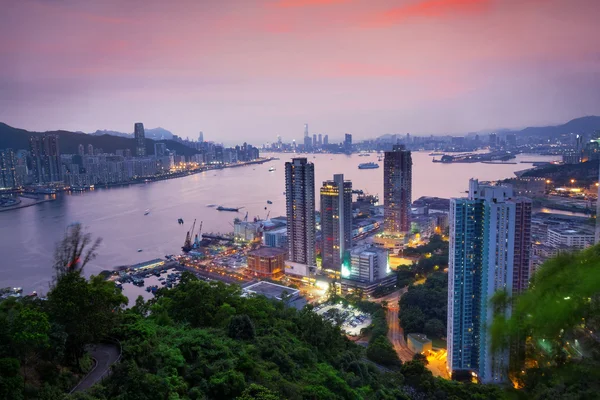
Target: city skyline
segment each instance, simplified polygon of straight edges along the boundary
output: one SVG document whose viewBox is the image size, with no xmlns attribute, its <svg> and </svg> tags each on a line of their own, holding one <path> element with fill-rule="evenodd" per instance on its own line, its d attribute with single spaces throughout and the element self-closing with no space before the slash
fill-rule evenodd
<svg viewBox="0 0 600 400">
<path fill-rule="evenodd" d="M 0 85 L 5 96 L 0 100 L 0 122 L 37 131 L 60 129 L 91 132 L 101 128 L 129 132 L 132 120 L 144 121 L 147 126 L 166 126 L 179 136 L 196 138 L 200 130 L 224 142 L 239 141 L 243 135 L 262 142 L 277 137 L 301 140 L 301 124 L 309 120 L 314 132 L 328 132 L 332 138 L 351 132 L 357 141 L 385 133 L 443 134 L 551 124 L 596 112 L 600 104 L 597 52 L 589 38 L 598 36 L 597 17 L 600 4 L 590 0 L 579 1 L 576 8 L 566 0 L 537 1 L 459 0 L 353 1 L 299 1 L 281 0 L 248 2 L 234 1 L 214 4 L 190 3 L 167 6 L 160 2 L 122 2 L 84 3 L 71 1 L 49 2 L 29 0 L 13 4 L 3 13 L 0 31 L 6 39 L 0 46 L 0 54 L 9 61 L 0 66 Z"/>
</svg>

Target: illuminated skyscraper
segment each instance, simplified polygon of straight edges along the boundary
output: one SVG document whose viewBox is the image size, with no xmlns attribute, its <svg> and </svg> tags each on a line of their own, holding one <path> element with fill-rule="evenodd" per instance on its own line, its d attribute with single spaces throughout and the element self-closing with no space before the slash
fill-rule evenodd
<svg viewBox="0 0 600 400">
<path fill-rule="evenodd" d="M 316 265 L 315 250 L 315 195 L 314 164 L 307 162 L 307 158 L 293 158 L 291 162 L 286 162 L 285 167 L 286 201 L 287 228 L 288 234 L 288 259 L 293 262 L 304 264 L 312 267 Z"/>
<path fill-rule="evenodd" d="M 470 180 L 468 198 L 451 199 L 450 212 L 450 232 L 448 286 L 448 366 L 451 371 L 474 371 L 484 383 L 506 381 L 509 363 L 513 361 L 522 365 L 522 347 L 520 343 L 511 343 L 512 351 L 508 348 L 492 351 L 489 330 L 496 313 L 490 299 L 499 290 L 505 290 L 510 297 L 527 289 L 529 278 L 529 261 L 531 250 L 531 200 L 523 198 L 513 198 L 511 187 L 479 185 L 478 180 Z M 503 312 L 509 315 L 511 304 Z"/>
<path fill-rule="evenodd" d="M 323 182 L 320 192 L 321 226 L 321 234 L 322 246 L 321 250 L 322 258 L 322 268 L 341 272 L 341 267 L 344 262 L 348 263 L 349 259 L 348 255 L 352 245 L 352 183 L 344 180 L 343 174 L 335 174 L 333 180 Z"/>
<path fill-rule="evenodd" d="M 391 235 L 407 235 L 410 231 L 410 215 L 412 200 L 412 161 L 411 152 L 405 149 L 404 145 L 395 145 L 392 151 L 385 152 L 384 165 L 384 233 Z"/>
<path fill-rule="evenodd" d="M 141 157 L 147 156 L 146 155 L 145 136 L 145 132 L 144 128 L 143 123 L 135 123 L 134 128 L 134 136 L 135 142 L 136 156 Z"/>
</svg>

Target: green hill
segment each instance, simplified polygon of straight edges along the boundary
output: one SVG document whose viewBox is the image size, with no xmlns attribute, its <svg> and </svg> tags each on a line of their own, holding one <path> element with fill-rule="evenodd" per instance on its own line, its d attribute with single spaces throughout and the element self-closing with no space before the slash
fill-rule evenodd
<svg viewBox="0 0 600 400">
<path fill-rule="evenodd" d="M 4 123 L 0 123 L 0 149 L 7 148 L 11 148 L 15 150 L 24 149 L 29 149 L 29 137 L 34 136 L 39 136 L 45 134 L 54 134 L 59 136 L 59 144 L 61 153 L 68 154 L 76 154 L 81 143 L 87 150 L 87 145 L 90 144 L 95 148 L 102 148 L 104 152 L 113 153 L 117 150 L 122 149 L 130 149 L 134 155 L 134 139 L 109 135 L 93 135 L 82 133 L 60 130 L 56 131 L 38 132 L 34 132 L 12 127 Z M 168 149 L 176 151 L 176 154 L 190 156 L 199 152 L 173 140 L 165 140 L 161 143 L 165 143 Z M 146 139 L 145 142 L 147 154 L 154 154 L 154 140 Z"/>
</svg>

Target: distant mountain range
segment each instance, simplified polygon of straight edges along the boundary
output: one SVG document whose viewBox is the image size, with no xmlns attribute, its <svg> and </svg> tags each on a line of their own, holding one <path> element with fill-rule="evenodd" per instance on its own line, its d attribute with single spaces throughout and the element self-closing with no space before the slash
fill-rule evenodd
<svg viewBox="0 0 600 400">
<path fill-rule="evenodd" d="M 160 127 L 157 128 L 145 129 L 145 134 L 146 138 L 157 140 L 165 140 L 172 139 L 174 135 L 170 131 Z M 108 135 L 117 136 L 122 137 L 133 138 L 133 133 L 125 133 L 116 131 L 106 130 L 98 130 L 90 134 L 95 136 Z"/>
<path fill-rule="evenodd" d="M 61 153 L 68 154 L 77 154 L 80 143 L 86 150 L 89 143 L 95 148 L 102 148 L 104 152 L 113 153 L 120 149 L 130 149 L 134 155 L 135 144 L 132 135 L 125 134 L 117 135 L 109 134 L 98 131 L 93 134 L 88 134 L 80 132 L 72 132 L 63 130 L 42 132 L 34 132 L 12 127 L 4 123 L 0 123 L 0 149 L 7 148 L 11 148 L 15 150 L 24 149 L 29 149 L 29 137 L 34 136 L 39 136 L 43 134 L 55 134 L 59 136 L 59 145 Z M 177 154 L 189 156 L 199 152 L 194 149 L 192 149 L 178 142 L 169 139 L 160 141 L 166 144 L 167 148 L 176 152 Z M 154 154 L 154 141 L 147 136 L 145 142 L 147 155 Z M 155 129 L 146 130 L 147 134 L 150 130 L 153 136 L 158 135 L 163 138 L 163 131 L 168 133 L 172 139 L 172 133 L 161 128 Z"/>
<path fill-rule="evenodd" d="M 587 116 L 583 117 L 577 118 L 563 124 L 555 126 L 533 127 L 528 127 L 520 130 L 508 129 L 487 130 L 469 133 L 469 136 L 477 134 L 486 135 L 490 133 L 509 134 L 513 133 L 522 136 L 552 137 L 567 133 L 575 133 L 577 134 L 592 133 L 597 130 L 600 131 L 600 116 Z M 382 139 L 391 138 L 392 134 L 387 134 L 379 137 Z"/>
</svg>

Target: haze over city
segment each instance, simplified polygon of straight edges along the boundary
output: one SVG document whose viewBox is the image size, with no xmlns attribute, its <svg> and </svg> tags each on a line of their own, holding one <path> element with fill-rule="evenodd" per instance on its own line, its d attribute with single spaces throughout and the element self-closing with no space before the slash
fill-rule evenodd
<svg viewBox="0 0 600 400">
<path fill-rule="evenodd" d="M 132 1 L 107 1 L 99 2 L 23 0 L 4 5 L 0 20 L 0 121 L 29 130 L 44 131 L 58 129 L 91 132 L 101 128 L 131 133 L 133 121 L 143 121 L 147 127 L 162 126 L 183 137 L 196 138 L 200 130 L 212 140 L 233 143 L 245 140 L 257 144 L 281 136 L 287 141 L 302 139 L 302 124 L 309 121 L 312 132 L 323 132 L 339 142 L 346 131 L 359 140 L 387 133 L 441 134 L 560 123 L 579 116 L 596 114 L 600 104 L 600 59 L 595 38 L 600 37 L 598 0 L 533 0 L 334 0 Z"/>
</svg>

